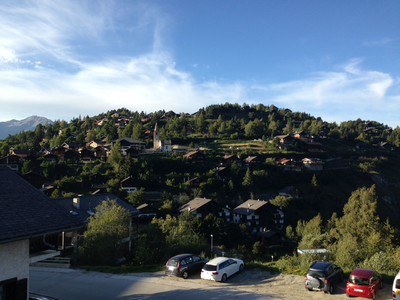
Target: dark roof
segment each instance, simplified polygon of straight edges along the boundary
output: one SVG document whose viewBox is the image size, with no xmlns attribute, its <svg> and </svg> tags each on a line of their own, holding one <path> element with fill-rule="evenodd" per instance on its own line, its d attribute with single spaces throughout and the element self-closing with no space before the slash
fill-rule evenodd
<svg viewBox="0 0 400 300">
<path fill-rule="evenodd" d="M 95 207 L 96 207 L 108 199 L 111 200 L 116 200 L 117 204 L 126 209 L 127 209 L 132 216 L 140 214 L 140 211 L 131 205 L 127 203 L 113 194 L 111 193 L 99 193 L 97 194 L 70 197 L 58 198 L 53 199 L 69 211 L 72 212 L 78 213 L 78 217 L 79 216 L 85 220 L 93 213 L 95 213 Z M 73 205 L 74 198 L 79 198 L 80 206 L 79 204 L 79 209 Z"/>
<path fill-rule="evenodd" d="M 35 236 L 81 228 L 84 226 L 81 220 L 72 215 L 61 206 L 45 195 L 14 172 L 7 167 L 0 167 L 0 243 L 8 242 L 25 239 Z"/>
</svg>

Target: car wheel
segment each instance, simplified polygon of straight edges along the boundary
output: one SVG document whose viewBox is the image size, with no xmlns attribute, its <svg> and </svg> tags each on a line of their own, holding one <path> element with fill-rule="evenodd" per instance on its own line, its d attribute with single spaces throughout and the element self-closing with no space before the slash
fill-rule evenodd
<svg viewBox="0 0 400 300">
<path fill-rule="evenodd" d="M 313 290 L 308 288 L 307 287 L 308 291 L 312 292 Z"/>
<path fill-rule="evenodd" d="M 189 276 L 188 272 L 186 271 L 185 270 L 182 274 L 183 279 L 187 279 Z"/>
<path fill-rule="evenodd" d="M 227 275 L 225 274 L 224 273 L 221 279 L 221 282 L 225 282 L 227 279 Z"/>
<path fill-rule="evenodd" d="M 241 264 L 239 270 L 239 272 L 242 272 L 244 268 L 244 266 L 245 265 Z"/>
<path fill-rule="evenodd" d="M 331 294 L 333 294 L 334 290 L 334 287 L 332 283 L 329 287 L 328 293 Z"/>
</svg>

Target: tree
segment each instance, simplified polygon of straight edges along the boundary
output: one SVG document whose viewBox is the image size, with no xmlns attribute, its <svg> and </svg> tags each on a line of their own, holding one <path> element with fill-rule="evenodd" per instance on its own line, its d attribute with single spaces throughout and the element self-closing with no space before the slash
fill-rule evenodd
<svg viewBox="0 0 400 300">
<path fill-rule="evenodd" d="M 127 198 L 127 199 L 133 206 L 137 207 L 146 202 L 146 195 L 144 192 L 145 190 L 142 186 L 142 188 L 134 190 L 135 191 L 130 192 Z"/>
<path fill-rule="evenodd" d="M 253 186 L 253 181 L 251 172 L 249 168 L 248 167 L 245 175 L 243 179 L 242 185 L 247 187 L 249 188 Z"/>
<path fill-rule="evenodd" d="M 83 245 L 79 249 L 79 255 L 83 263 L 90 265 L 115 265 L 122 256 L 118 255 L 122 249 L 122 245 L 121 240 L 129 237 L 130 229 L 130 218 L 128 210 L 122 207 L 116 203 L 116 200 L 107 199 L 95 208 L 95 214 L 88 218 L 88 227 L 84 235 Z"/>
<path fill-rule="evenodd" d="M 123 156 L 121 152 L 121 145 L 119 140 L 117 140 L 110 152 L 110 154 L 108 157 L 108 162 L 113 165 L 120 165 L 123 159 Z"/>
</svg>

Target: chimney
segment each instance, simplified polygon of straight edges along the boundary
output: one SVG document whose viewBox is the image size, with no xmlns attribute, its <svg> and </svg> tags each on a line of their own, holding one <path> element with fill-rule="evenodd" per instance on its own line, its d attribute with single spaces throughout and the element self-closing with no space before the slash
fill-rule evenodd
<svg viewBox="0 0 400 300">
<path fill-rule="evenodd" d="M 80 198 L 73 198 L 73 206 L 79 209 L 80 207 Z"/>
</svg>

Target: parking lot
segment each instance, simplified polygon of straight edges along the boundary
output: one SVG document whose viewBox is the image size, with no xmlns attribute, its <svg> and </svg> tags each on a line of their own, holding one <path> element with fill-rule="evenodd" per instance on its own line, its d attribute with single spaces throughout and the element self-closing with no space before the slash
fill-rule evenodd
<svg viewBox="0 0 400 300">
<path fill-rule="evenodd" d="M 300 299 L 304 300 L 319 299 L 348 299 L 345 292 L 346 283 L 346 279 L 337 286 L 336 285 L 333 295 L 325 294 L 324 292 L 310 291 L 306 290 L 304 286 L 304 276 L 280 274 L 271 274 L 265 271 L 251 270 L 246 270 L 241 273 L 236 274 L 229 278 L 225 283 L 202 280 L 198 274 L 191 276 L 185 280 L 203 286 L 212 286 L 227 285 L 232 289 L 265 295 L 273 294 L 274 295 L 280 295 L 284 299 Z M 391 300 L 391 284 L 384 284 L 383 289 L 378 291 L 376 300 Z M 171 277 L 165 276 L 163 272 L 158 272 L 152 275 L 160 276 L 163 280 L 178 281 L 185 281 L 183 278 Z M 353 297 L 351 299 L 362 299 L 364 298 Z"/>
</svg>

